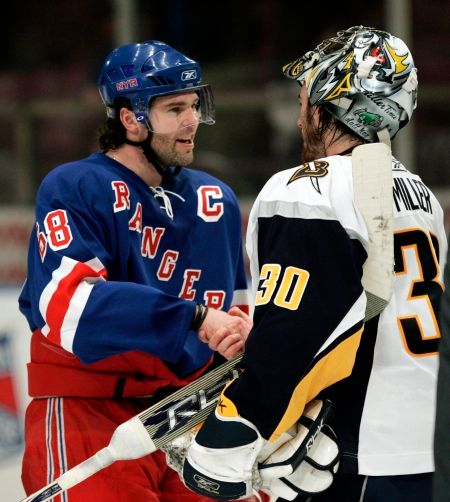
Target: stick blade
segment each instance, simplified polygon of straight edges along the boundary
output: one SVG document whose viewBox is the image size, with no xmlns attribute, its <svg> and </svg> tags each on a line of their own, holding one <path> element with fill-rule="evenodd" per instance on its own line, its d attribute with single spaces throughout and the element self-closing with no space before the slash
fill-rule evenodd
<svg viewBox="0 0 450 502">
<path fill-rule="evenodd" d="M 392 172 L 392 157 L 390 148 L 383 143 L 364 144 L 355 148 L 352 153 L 354 196 L 355 202 L 365 221 L 369 235 L 369 242 L 368 257 L 364 265 L 362 282 L 367 295 L 366 321 L 379 314 L 385 307 L 392 296 L 394 281 L 393 211 Z"/>
</svg>

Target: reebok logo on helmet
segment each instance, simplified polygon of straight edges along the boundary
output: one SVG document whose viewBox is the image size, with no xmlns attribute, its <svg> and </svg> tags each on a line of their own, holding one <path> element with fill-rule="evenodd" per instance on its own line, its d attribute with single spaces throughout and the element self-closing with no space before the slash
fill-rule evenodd
<svg viewBox="0 0 450 502">
<path fill-rule="evenodd" d="M 187 70 L 183 71 L 181 75 L 181 79 L 182 81 L 186 81 L 193 80 L 197 78 L 197 71 L 194 69 L 190 70 Z"/>
</svg>

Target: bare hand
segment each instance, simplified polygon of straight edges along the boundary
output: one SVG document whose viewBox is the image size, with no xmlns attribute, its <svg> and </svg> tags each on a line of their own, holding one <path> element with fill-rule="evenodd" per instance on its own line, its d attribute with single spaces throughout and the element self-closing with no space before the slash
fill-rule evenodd
<svg viewBox="0 0 450 502">
<path fill-rule="evenodd" d="M 228 314 L 240 317 L 246 322 L 249 327 L 250 330 L 253 326 L 253 322 L 252 318 L 238 307 L 236 306 L 232 306 L 228 312 Z"/>
<path fill-rule="evenodd" d="M 228 313 L 219 310 L 209 309 L 205 319 L 199 331 L 199 336 L 200 340 L 208 344 L 211 349 L 218 352 L 227 359 L 230 359 L 243 351 L 246 340 L 253 323 L 249 316 L 236 307 L 232 307 Z"/>
</svg>

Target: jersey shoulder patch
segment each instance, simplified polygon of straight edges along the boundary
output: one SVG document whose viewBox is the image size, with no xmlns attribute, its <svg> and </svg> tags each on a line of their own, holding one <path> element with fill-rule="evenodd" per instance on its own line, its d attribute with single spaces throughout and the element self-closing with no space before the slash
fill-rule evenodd
<svg viewBox="0 0 450 502">
<path fill-rule="evenodd" d="M 329 171 L 328 172 L 329 163 L 324 160 L 317 160 L 305 163 L 298 167 L 288 181 L 288 185 L 293 182 L 301 178 L 308 177 L 313 178 L 317 178 L 322 177 L 327 175 Z"/>
</svg>

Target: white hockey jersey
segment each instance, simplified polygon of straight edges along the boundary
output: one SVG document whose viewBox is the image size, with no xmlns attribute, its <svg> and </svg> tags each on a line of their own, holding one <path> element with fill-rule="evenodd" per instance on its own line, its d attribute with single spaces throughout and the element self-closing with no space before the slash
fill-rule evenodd
<svg viewBox="0 0 450 502">
<path fill-rule="evenodd" d="M 443 285 L 443 273 L 447 252 L 447 243 L 442 209 L 434 196 L 417 175 L 410 174 L 401 163 L 395 162 L 393 166 L 395 282 L 393 298 L 380 316 L 378 322 L 368 323 L 367 330 L 377 330 L 372 363 L 360 422 L 358 456 L 359 472 L 370 475 L 391 475 L 430 472 L 434 470 L 432 450 L 435 413 L 435 394 L 438 360 L 437 354 L 439 336 L 438 315 Z"/>
<path fill-rule="evenodd" d="M 393 159 L 395 286 L 393 297 L 381 315 L 363 325 L 366 299 L 361 282 L 363 264 L 367 257 L 368 232 L 363 219 L 353 200 L 351 156 L 332 156 L 275 174 L 263 188 L 255 202 L 250 215 L 247 238 L 255 303 L 254 327 L 249 337 L 244 358 L 245 371 L 227 394 L 236 405 L 240 414 L 254 423 L 265 437 L 274 439 L 301 416 L 305 403 L 317 396 L 329 397 L 333 403 L 332 425 L 337 432 L 342 451 L 341 468 L 343 472 L 357 472 L 368 475 L 391 475 L 433 471 L 432 442 L 438 340 L 440 336 L 437 320 L 441 294 L 443 290 L 442 273 L 447 248 L 442 209 L 434 196 L 417 175 L 409 173 L 402 164 Z"/>
</svg>

